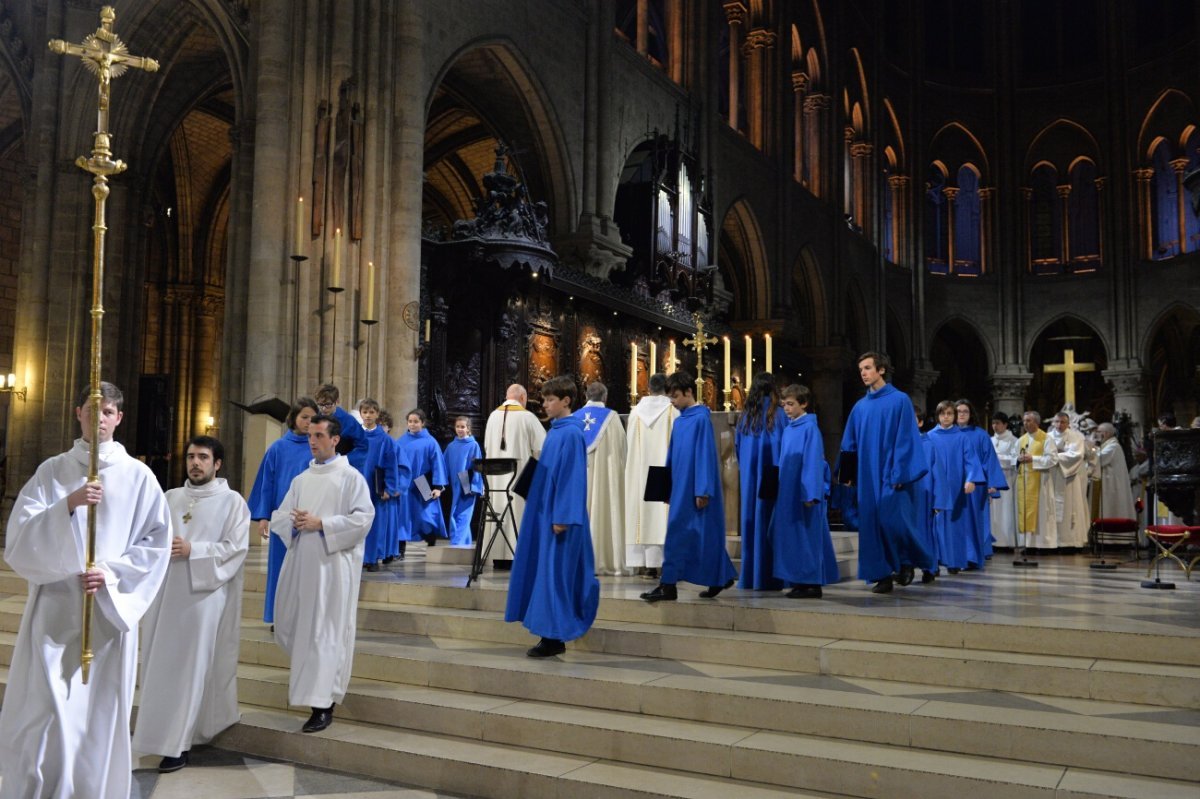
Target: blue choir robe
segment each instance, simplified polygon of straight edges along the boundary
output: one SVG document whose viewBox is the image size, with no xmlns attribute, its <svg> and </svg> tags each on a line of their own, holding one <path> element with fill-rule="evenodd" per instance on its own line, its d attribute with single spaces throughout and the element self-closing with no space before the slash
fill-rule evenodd
<svg viewBox="0 0 1200 799">
<path fill-rule="evenodd" d="M 974 548 L 979 554 L 979 559 L 975 561 L 981 568 L 993 552 L 993 541 L 991 533 L 991 516 L 989 502 L 989 491 L 1008 490 L 1009 486 L 989 435 L 984 429 L 972 424 L 961 428 L 967 436 L 970 443 L 983 470 L 984 479 L 977 490 L 968 496 L 970 522 L 974 533 Z"/>
<path fill-rule="evenodd" d="M 351 466 L 359 471 L 370 485 L 371 477 L 365 470 L 365 465 L 369 446 L 364 429 L 355 417 L 340 406 L 336 406 L 332 415 L 341 425 L 341 436 L 342 442 L 339 443 L 339 452 L 348 449 L 345 454 Z"/>
<path fill-rule="evenodd" d="M 451 488 L 451 507 L 449 525 L 450 542 L 454 545 L 470 545 L 472 541 L 471 523 L 477 497 L 483 494 L 483 476 L 473 468 L 473 462 L 482 457 L 481 448 L 473 436 L 469 435 L 461 438 L 457 437 L 447 444 L 444 454 L 445 465 Z M 463 471 L 469 474 L 470 492 L 464 492 L 460 475 Z"/>
<path fill-rule="evenodd" d="M 698 404 L 681 412 L 672 431 L 666 463 L 671 475 L 671 487 L 664 555 L 660 580 L 662 584 L 674 584 L 681 580 L 704 586 L 724 586 L 738 576 L 726 551 L 725 518 L 721 471 L 709 408 Z M 708 503 L 704 509 L 696 508 L 695 499 L 701 496 L 709 497 Z"/>
<path fill-rule="evenodd" d="M 910 564 L 926 571 L 936 572 L 938 565 L 938 546 L 935 526 L 937 513 L 948 509 L 938 505 L 937 501 L 935 476 L 938 470 L 936 450 L 927 433 L 922 433 L 920 437 L 923 450 L 928 461 L 929 471 L 916 483 L 918 514 L 926 521 L 923 530 L 924 551 L 928 556 L 927 560 Z"/>
<path fill-rule="evenodd" d="M 394 498 L 385 504 L 385 511 L 389 518 L 384 541 L 382 547 L 386 557 L 395 557 L 399 555 L 401 542 L 409 540 L 406 530 L 410 530 L 409 512 L 410 494 L 412 475 L 401 445 L 401 439 L 407 435 L 407 433 L 392 439 L 395 474 L 398 493 Z"/>
<path fill-rule="evenodd" d="M 399 449 L 408 467 L 411 478 L 407 499 L 407 524 L 398 540 L 411 541 L 419 540 L 428 535 L 448 537 L 440 498 L 423 499 L 415 480 L 422 475 L 427 477 L 431 488 L 449 485 L 445 462 L 438 444 L 428 430 L 422 429 L 418 434 L 406 432 L 399 437 Z"/>
<path fill-rule="evenodd" d="M 272 512 L 281 505 L 293 479 L 307 468 L 312 458 L 307 436 L 289 430 L 268 448 L 260 465 L 248 502 L 252 520 L 270 519 Z M 271 532 L 268 542 L 267 575 L 263 621 L 271 625 L 274 621 L 274 599 L 277 584 L 287 547 L 277 535 Z"/>
<path fill-rule="evenodd" d="M 979 565 L 981 558 L 977 547 L 969 512 L 971 496 L 963 492 L 965 482 L 983 483 L 983 472 L 968 436 L 958 427 L 943 428 L 938 426 L 927 435 L 936 453 L 934 479 L 934 506 L 941 511 L 936 517 L 934 524 L 939 562 L 948 568 L 963 569 L 972 564 Z M 986 493 L 980 484 L 974 493 Z"/>
<path fill-rule="evenodd" d="M 761 431 L 749 432 L 747 415 L 743 415 L 736 426 L 735 441 L 739 474 L 740 500 L 739 526 L 741 534 L 741 569 L 739 587 L 746 589 L 775 590 L 783 586 L 772 574 L 771 551 L 767 536 L 771 518 L 776 504 L 776 498 L 759 498 L 764 471 L 779 466 L 780 440 L 789 420 L 781 408 L 776 408 L 772 426 L 768 430 L 764 421 Z M 769 399 L 764 399 L 758 416 L 765 416 L 769 407 Z"/>
<path fill-rule="evenodd" d="M 923 519 L 918 516 L 916 482 L 929 471 L 909 397 L 888 383 L 877 391 L 870 391 L 854 405 L 846 424 L 841 445 L 842 452 L 857 452 L 857 508 L 859 539 L 859 578 L 871 583 L 890 577 L 904 566 L 929 560 L 922 532 Z"/>
<path fill-rule="evenodd" d="M 395 518 L 388 510 L 399 491 L 399 475 L 395 464 L 396 454 L 392 440 L 380 426 L 369 430 L 363 429 L 364 438 L 369 443 L 363 471 L 368 475 L 367 482 L 375 514 L 371 528 L 365 540 L 363 558 L 365 564 L 373 564 L 388 556 L 387 545 L 390 530 Z M 388 500 L 383 498 L 383 493 L 388 494 Z"/>
<path fill-rule="evenodd" d="M 587 458 L 582 421 L 572 416 L 553 420 L 544 441 L 523 512 L 507 598 L 505 617 L 506 622 L 520 622 L 535 635 L 565 641 L 574 640 L 584 635 L 594 622 L 599 602 L 599 583 L 594 574 L 594 559 L 587 507 Z M 567 526 L 562 534 L 552 531 L 555 524 Z"/>
<path fill-rule="evenodd" d="M 769 529 L 774 578 L 792 585 L 823 585 L 836 583 L 840 576 L 828 523 L 826 498 L 830 480 L 830 470 L 824 458 L 823 440 L 814 414 L 807 413 L 788 422 L 782 432 L 779 456 L 779 493 Z"/>
</svg>

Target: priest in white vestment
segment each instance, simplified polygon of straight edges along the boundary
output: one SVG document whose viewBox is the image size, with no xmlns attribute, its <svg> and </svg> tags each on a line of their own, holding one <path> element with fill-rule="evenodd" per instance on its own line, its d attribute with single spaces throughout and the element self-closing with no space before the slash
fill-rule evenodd
<svg viewBox="0 0 1200 799">
<path fill-rule="evenodd" d="M 138 648 L 137 625 L 155 597 L 168 567 L 171 532 L 167 503 L 152 471 L 111 438 L 122 417 L 123 395 L 114 385 L 100 384 L 99 482 L 87 483 L 92 413 L 86 389 L 75 412 L 84 433 L 71 449 L 42 463 L 17 496 L 8 522 L 5 555 L 8 565 L 30 585 L 11 661 L 0 719 L 0 796 L 4 799 L 128 799 L 131 790 L 132 758 L 129 731 Z M 81 683 L 81 612 L 85 590 L 95 598 L 90 644 L 94 655 L 87 685 Z M 85 572 L 88 505 L 97 505 L 95 568 Z"/>
<path fill-rule="evenodd" d="M 491 505 L 498 515 L 504 516 L 508 501 L 503 491 L 521 473 L 529 459 L 540 455 L 546 432 L 536 415 L 526 409 L 528 398 L 526 389 L 517 383 L 507 389 L 505 402 L 491 412 L 486 423 L 484 445 L 484 456 L 489 459 L 512 458 L 516 460 L 516 475 L 487 475 L 488 489 L 497 492 L 489 495 Z M 517 532 L 520 527 L 526 501 L 518 495 L 512 494 L 512 509 L 515 526 L 509 531 L 506 524 L 503 533 L 514 553 Z M 489 523 L 483 534 L 490 538 L 495 526 Z"/>
<path fill-rule="evenodd" d="M 1017 442 L 1019 450 L 1016 489 L 1018 499 L 1017 524 L 1020 547 L 1052 550 L 1058 547 L 1058 532 L 1056 492 L 1053 473 L 1057 463 L 1050 437 L 1040 428 L 1041 418 L 1037 411 L 1027 411 L 1023 416 L 1024 433 Z"/>
<path fill-rule="evenodd" d="M 1017 540 L 1017 492 L 1016 488 L 1017 472 L 1017 459 L 1020 453 L 1018 438 L 1009 429 L 1008 416 L 1002 412 L 993 414 L 992 423 L 993 435 L 991 439 L 993 447 L 1010 490 L 989 492 L 989 510 L 991 518 L 991 533 L 996 547 L 1014 548 L 1020 545 Z"/>
<path fill-rule="evenodd" d="M 1116 428 L 1110 423 L 1105 422 L 1099 425 L 1096 432 L 1100 443 L 1098 454 L 1099 471 L 1098 478 L 1093 485 L 1093 491 L 1099 491 L 1100 518 L 1113 518 L 1138 519 L 1132 493 L 1129 489 L 1130 477 L 1124 451 L 1116 435 Z"/>
<path fill-rule="evenodd" d="M 142 623 L 141 696 L 133 744 L 135 751 L 160 755 L 159 773 L 169 773 L 187 767 L 189 750 L 195 745 L 205 744 L 239 720 L 237 684 L 243 567 L 249 544 L 250 510 L 244 499 L 216 475 L 224 458 L 223 444 L 211 436 L 197 436 L 189 442 L 186 453 L 187 483 L 166 493 L 174 533 L 172 556 L 165 581 Z"/>
<path fill-rule="evenodd" d="M 625 432 L 620 423 L 618 414 L 606 406 L 607 388 L 603 383 L 593 382 L 586 387 L 587 402 L 572 414 L 582 422 L 587 453 L 587 471 L 588 481 L 587 500 L 593 546 L 595 571 L 599 575 L 621 575 L 625 567 L 625 472 L 627 449 Z"/>
<path fill-rule="evenodd" d="M 1056 500 L 1056 517 L 1059 548 L 1078 548 L 1086 545 L 1088 528 L 1091 522 L 1087 498 L 1087 442 L 1080 432 L 1070 427 L 1070 418 L 1068 414 L 1061 412 L 1056 415 L 1046 443 L 1046 450 L 1053 450 L 1056 467 L 1050 470 L 1054 484 Z"/>
<path fill-rule="evenodd" d="M 375 515 L 366 480 L 336 449 L 341 434 L 338 420 L 320 414 L 309 423 L 309 440 L 314 459 L 309 468 L 294 478 L 281 506 L 272 513 L 271 528 L 288 546 L 277 587 L 275 608 L 276 640 L 290 657 L 289 704 L 313 709 L 301 731 L 315 733 L 331 725 L 334 706 L 343 700 L 350 678 L 356 635 L 356 616 L 365 540 Z"/>
<path fill-rule="evenodd" d="M 627 452 L 624 489 L 626 498 L 624 527 L 625 541 L 625 560 L 627 568 L 661 569 L 669 508 L 666 503 L 643 501 L 648 467 L 665 465 L 672 427 L 679 414 L 665 394 L 666 376 L 654 373 L 648 380 L 649 395 L 641 398 L 629 415 L 626 432 Z"/>
</svg>

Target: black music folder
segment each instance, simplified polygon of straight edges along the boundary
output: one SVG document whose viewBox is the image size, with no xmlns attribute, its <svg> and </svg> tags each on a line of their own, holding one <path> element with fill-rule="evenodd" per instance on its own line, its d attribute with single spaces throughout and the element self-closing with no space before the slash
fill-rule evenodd
<svg viewBox="0 0 1200 799">
<path fill-rule="evenodd" d="M 839 456 L 838 463 L 838 473 L 836 482 L 843 484 L 851 484 L 856 483 L 857 479 L 858 456 L 856 451 L 842 451 Z"/>
<path fill-rule="evenodd" d="M 646 485 L 643 498 L 646 502 L 669 502 L 672 484 L 670 468 L 666 466 L 648 466 Z"/>
<path fill-rule="evenodd" d="M 538 462 L 538 458 L 530 457 L 516 481 L 513 487 L 513 492 L 526 500 L 531 489 L 534 475 Z"/>
</svg>

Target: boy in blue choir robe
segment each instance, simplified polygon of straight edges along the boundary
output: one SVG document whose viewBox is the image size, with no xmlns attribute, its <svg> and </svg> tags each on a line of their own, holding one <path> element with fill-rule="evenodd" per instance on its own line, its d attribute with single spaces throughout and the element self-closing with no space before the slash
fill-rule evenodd
<svg viewBox="0 0 1200 799">
<path fill-rule="evenodd" d="M 252 519 L 258 523 L 260 535 L 268 541 L 267 573 L 263 621 L 273 626 L 275 592 L 287 547 L 279 537 L 270 533 L 269 521 L 274 510 L 281 505 L 293 478 L 306 470 L 312 457 L 307 435 L 309 422 L 319 412 L 313 398 L 301 397 L 293 404 L 286 419 L 288 431 L 268 448 L 261 462 L 248 502 Z"/>
<path fill-rule="evenodd" d="M 700 593 L 701 598 L 713 598 L 734 584 L 737 574 L 726 551 L 724 511 L 720 464 L 709 409 L 696 401 L 694 379 L 685 371 L 676 371 L 667 378 L 667 392 L 672 404 L 680 413 L 672 432 L 666 464 L 671 480 L 667 530 L 659 586 L 640 597 L 648 602 L 677 600 L 677 583 L 681 580 L 709 587 Z"/>
<path fill-rule="evenodd" d="M 396 491 L 383 506 L 387 518 L 384 538 L 380 543 L 384 565 L 389 564 L 395 560 L 404 558 L 404 544 L 401 537 L 401 530 L 407 522 L 407 509 L 408 495 L 411 485 L 411 473 L 395 438 L 391 438 L 393 450 L 393 461 Z M 378 426 L 390 437 L 395 426 L 394 419 L 388 411 L 384 410 L 379 414 Z"/>
<path fill-rule="evenodd" d="M 389 436 L 377 423 L 381 410 L 377 401 L 367 398 L 359 403 L 358 409 L 363 421 L 362 425 L 364 438 L 369 443 L 363 468 L 375 513 L 371 528 L 364 543 L 363 559 L 365 568 L 369 571 L 379 571 L 381 562 L 387 556 L 386 547 L 388 532 L 393 520 L 387 506 L 398 493 L 398 474 L 395 462 L 395 448 Z"/>
<path fill-rule="evenodd" d="M 945 566 L 951 574 L 956 574 L 978 558 L 969 508 L 970 496 L 984 479 L 974 448 L 965 433 L 955 423 L 955 403 L 943 400 L 936 408 L 937 425 L 928 435 L 936 454 L 936 469 L 933 480 L 935 489 L 935 506 L 942 510 L 935 519 L 934 525 L 939 563 Z"/>
<path fill-rule="evenodd" d="M 989 434 L 979 425 L 973 404 L 967 399 L 955 400 L 956 422 L 965 434 L 981 467 L 984 478 L 980 490 L 969 497 L 968 510 L 971 527 L 974 535 L 970 542 L 971 564 L 982 569 L 993 554 L 993 541 L 991 531 L 991 515 L 989 505 L 989 495 L 1009 488 L 1008 484 Z"/>
<path fill-rule="evenodd" d="M 424 540 L 429 546 L 434 546 L 438 537 L 447 538 L 447 532 L 440 497 L 449 482 L 444 459 L 436 440 L 425 428 L 427 418 L 423 409 L 415 408 L 408 413 L 406 419 L 407 432 L 397 439 L 399 455 L 407 466 L 411 477 L 411 483 L 406 500 L 407 508 L 407 520 L 402 532 L 402 541 Z M 416 483 L 421 476 L 425 476 L 431 495 L 427 500 Z"/>
<path fill-rule="evenodd" d="M 937 564 L 938 559 L 935 526 L 935 518 L 942 509 L 937 504 L 935 475 L 937 471 L 936 450 L 924 429 L 926 421 L 922 410 L 914 404 L 914 411 L 918 429 L 922 431 L 920 436 L 921 444 L 929 465 L 929 470 L 916 484 L 918 515 L 926 521 L 922 529 L 925 552 L 930 556 L 928 561 L 915 563 L 912 565 L 922 568 L 922 583 L 933 583 L 939 570 Z M 908 574 L 902 571 L 901 576 L 908 578 Z"/>
<path fill-rule="evenodd" d="M 779 590 L 783 585 L 773 574 L 771 547 L 768 540 L 768 532 L 777 497 L 777 489 L 773 494 L 762 491 L 765 481 L 778 482 L 779 451 L 783 430 L 789 420 L 780 406 L 780 399 L 771 372 L 762 372 L 753 377 L 742 415 L 737 424 L 735 436 L 740 493 L 741 570 L 738 587 L 753 590 Z"/>
<path fill-rule="evenodd" d="M 809 388 L 799 385 L 790 385 L 782 391 L 782 408 L 789 420 L 782 432 L 779 456 L 779 493 L 769 529 L 769 537 L 772 548 L 774 577 L 793 586 L 788 598 L 822 598 L 822 585 L 838 582 L 839 572 L 828 523 L 826 498 L 830 481 L 830 472 L 824 457 L 824 446 L 815 415 L 807 412 L 810 396 Z"/>
<path fill-rule="evenodd" d="M 483 457 L 480 446 L 471 434 L 470 419 L 465 416 L 458 416 L 455 420 L 456 438 L 447 444 L 444 453 L 446 469 L 451 488 L 451 507 L 449 524 L 450 544 L 455 545 L 470 545 L 472 541 L 471 523 L 477 499 L 483 492 L 483 475 L 473 468 L 474 461 Z M 468 490 L 463 490 L 464 472 L 468 483 Z"/>
<path fill-rule="evenodd" d="M 891 369 L 890 359 L 882 353 L 866 352 L 858 360 L 859 375 L 869 392 L 855 404 L 847 421 L 841 445 L 839 481 L 856 486 L 859 539 L 859 579 L 875 583 L 872 592 L 885 593 L 893 591 L 895 574 L 900 576 L 902 584 L 910 580 L 914 564 L 930 560 L 921 530 L 924 522 L 917 507 L 916 482 L 927 473 L 928 467 L 909 398 L 885 381 Z M 846 453 L 856 453 L 857 467 L 854 474 L 845 474 Z"/>
<path fill-rule="evenodd" d="M 316 391 L 315 398 L 319 413 L 336 418 L 343 430 L 337 452 L 346 456 L 351 466 L 360 472 L 369 484 L 372 477 L 365 472 L 368 444 L 362 426 L 355 417 L 339 405 L 340 391 L 335 385 L 325 384 Z"/>
<path fill-rule="evenodd" d="M 530 657 L 550 657 L 565 652 L 565 642 L 583 636 L 595 620 L 599 599 L 599 583 L 594 574 L 594 558 L 587 506 L 587 453 L 582 421 L 570 415 L 578 393 L 573 378 L 561 375 L 546 381 L 541 390 L 544 411 L 551 421 L 532 480 L 522 518 L 506 604 L 505 621 L 519 622 L 542 639 L 526 653 Z"/>
</svg>

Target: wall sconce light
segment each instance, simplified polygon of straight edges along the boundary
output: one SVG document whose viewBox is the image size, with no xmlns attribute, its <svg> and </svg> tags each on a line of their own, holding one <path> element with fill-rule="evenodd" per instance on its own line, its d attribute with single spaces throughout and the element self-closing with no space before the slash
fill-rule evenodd
<svg viewBox="0 0 1200 799">
<path fill-rule="evenodd" d="M 214 435 L 217 430 L 218 430 L 214 416 L 210 415 L 207 418 L 207 424 L 205 432 L 206 435 Z"/>
<path fill-rule="evenodd" d="M 13 394 L 21 400 L 25 402 L 27 394 L 27 387 L 16 388 L 16 375 L 10 372 L 6 377 L 0 374 L 0 393 Z"/>
</svg>

